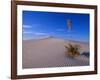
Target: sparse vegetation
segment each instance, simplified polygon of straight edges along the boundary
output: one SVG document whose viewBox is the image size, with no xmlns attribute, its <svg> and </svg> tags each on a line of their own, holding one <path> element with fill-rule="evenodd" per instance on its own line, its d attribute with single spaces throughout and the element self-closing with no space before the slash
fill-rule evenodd
<svg viewBox="0 0 100 80">
<path fill-rule="evenodd" d="M 66 56 L 67 55 L 74 58 L 75 57 L 80 55 L 80 50 L 79 52 L 80 46 L 78 45 L 68 44 L 68 46 L 65 46 L 66 50 L 65 54 L 66 52 Z"/>
</svg>

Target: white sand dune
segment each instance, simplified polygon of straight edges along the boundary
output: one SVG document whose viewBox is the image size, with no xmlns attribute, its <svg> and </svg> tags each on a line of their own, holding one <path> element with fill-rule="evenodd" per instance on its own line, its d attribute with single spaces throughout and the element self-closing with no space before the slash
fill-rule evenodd
<svg viewBox="0 0 100 80">
<path fill-rule="evenodd" d="M 69 41 L 65 41 L 60 39 L 52 38 L 46 38 L 48 39 L 36 40 L 37 41 L 33 40 L 23 40 L 23 54 L 22 58 L 23 68 L 37 68 L 52 67 L 58 67 L 73 66 L 82 66 L 89 65 L 89 58 L 83 55 L 79 55 L 81 56 L 75 58 L 71 58 L 67 56 L 66 57 L 65 50 L 66 50 L 64 46 L 64 45 L 68 45 L 70 43 L 75 44 L 79 44 L 82 48 L 81 47 L 81 52 L 87 51 L 85 52 L 89 51 L 89 47 L 88 44 L 85 44 L 80 42 L 78 43 L 79 42 Z"/>
</svg>

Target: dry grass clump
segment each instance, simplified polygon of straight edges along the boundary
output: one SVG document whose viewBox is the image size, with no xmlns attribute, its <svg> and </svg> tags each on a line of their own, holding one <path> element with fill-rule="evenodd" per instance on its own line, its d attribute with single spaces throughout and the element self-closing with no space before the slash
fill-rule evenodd
<svg viewBox="0 0 100 80">
<path fill-rule="evenodd" d="M 65 52 L 68 56 L 73 57 L 79 56 L 80 55 L 80 51 L 78 50 L 80 50 L 80 46 L 78 45 L 68 44 L 68 46 L 65 46 L 66 50 L 66 52 Z"/>
</svg>

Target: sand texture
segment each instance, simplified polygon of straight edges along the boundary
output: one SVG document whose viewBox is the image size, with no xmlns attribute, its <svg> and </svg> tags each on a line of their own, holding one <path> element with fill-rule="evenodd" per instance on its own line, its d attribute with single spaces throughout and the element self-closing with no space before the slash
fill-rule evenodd
<svg viewBox="0 0 100 80">
<path fill-rule="evenodd" d="M 66 50 L 64 46 L 69 44 L 69 43 L 73 44 L 77 44 L 81 46 L 81 50 L 80 51 L 81 53 L 85 52 L 89 52 L 89 45 L 88 43 L 84 43 L 76 41 L 70 41 L 66 40 L 66 41 L 61 39 L 53 38 L 45 38 L 47 39 L 35 40 L 23 40 L 23 47 L 22 58 L 23 68 L 38 68 L 53 67 L 58 67 L 73 66 L 84 66 L 89 65 L 89 57 L 87 57 L 83 55 L 77 56 L 79 57 L 72 58 L 66 55 L 65 52 Z"/>
</svg>

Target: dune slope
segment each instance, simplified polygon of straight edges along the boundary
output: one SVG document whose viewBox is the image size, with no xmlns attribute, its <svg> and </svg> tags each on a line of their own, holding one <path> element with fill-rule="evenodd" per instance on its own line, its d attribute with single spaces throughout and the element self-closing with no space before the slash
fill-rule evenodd
<svg viewBox="0 0 100 80">
<path fill-rule="evenodd" d="M 75 44 L 76 42 L 70 41 L 72 42 L 68 41 L 65 41 L 60 39 L 52 38 L 46 38 L 48 39 L 43 39 L 35 41 L 36 40 L 23 40 L 23 51 L 22 55 L 23 54 L 22 58 L 23 68 L 37 68 L 52 67 L 58 67 L 73 66 L 82 66 L 89 65 L 89 58 L 83 55 L 79 55 L 81 56 L 75 58 L 71 58 L 67 56 L 66 57 L 65 50 L 66 50 L 64 46 L 64 45 L 68 45 L 70 43 Z M 88 44 L 80 43 L 77 42 L 77 45 L 78 44 L 82 46 L 82 48 L 81 52 L 88 51 L 89 49 L 89 48 Z"/>
</svg>

